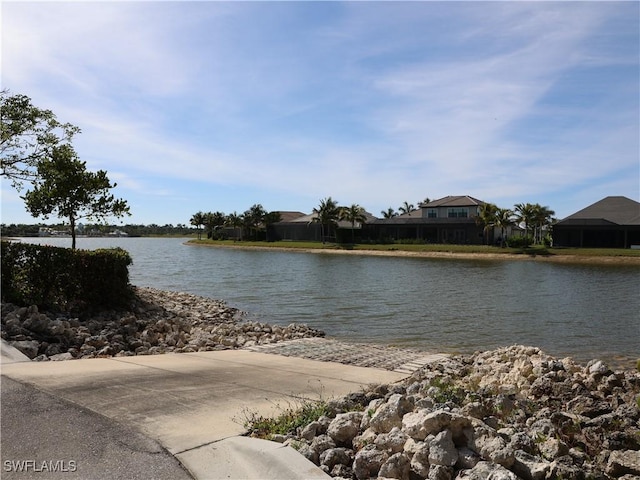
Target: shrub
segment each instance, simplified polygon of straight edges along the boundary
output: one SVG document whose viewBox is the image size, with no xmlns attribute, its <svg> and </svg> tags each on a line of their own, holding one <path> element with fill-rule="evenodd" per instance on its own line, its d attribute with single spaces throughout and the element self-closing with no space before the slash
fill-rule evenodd
<svg viewBox="0 0 640 480">
<path fill-rule="evenodd" d="M 128 267 L 132 262 L 131 258 L 125 250 L 119 248 L 90 251 L 2 241 L 1 248 L 2 277 L 1 282 L 3 301 L 24 305 L 34 305 L 56 311 L 78 311 L 79 313 L 104 308 L 116 309 L 126 307 L 132 298 L 132 291 L 129 281 Z"/>
<path fill-rule="evenodd" d="M 533 243 L 533 238 L 528 235 L 526 236 L 513 236 L 507 239 L 507 246 L 514 248 L 525 248 L 529 246 Z"/>
</svg>

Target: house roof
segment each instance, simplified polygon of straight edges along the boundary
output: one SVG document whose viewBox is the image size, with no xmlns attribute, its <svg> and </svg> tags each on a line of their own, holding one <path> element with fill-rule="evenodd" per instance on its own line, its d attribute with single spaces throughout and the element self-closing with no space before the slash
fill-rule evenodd
<svg viewBox="0 0 640 480">
<path fill-rule="evenodd" d="M 470 196 L 465 195 L 463 196 L 447 196 L 440 199 L 434 200 L 420 205 L 421 208 L 453 207 L 474 206 L 480 206 L 485 204 L 485 202 Z"/>
<path fill-rule="evenodd" d="M 571 215 L 560 221 L 557 225 L 604 225 L 608 224 L 623 225 L 640 225 L 640 203 L 623 196 L 609 196 Z"/>
<path fill-rule="evenodd" d="M 295 211 L 281 211 L 277 212 L 280 213 L 282 222 L 289 222 L 301 217 L 305 215 L 303 212 Z"/>
<path fill-rule="evenodd" d="M 282 219 L 278 224 L 286 223 L 303 224 L 307 224 L 311 222 L 316 218 L 317 214 L 313 213 L 309 214 L 304 214 L 300 212 L 287 212 L 290 213 L 298 213 L 296 217 L 287 218 L 282 214 Z M 368 212 L 366 210 L 364 213 L 366 219 L 365 223 L 371 223 L 376 222 L 377 218 Z M 343 228 L 351 228 L 351 223 L 347 221 L 338 221 L 338 227 Z M 359 227 L 359 224 L 356 224 L 356 227 Z"/>
</svg>

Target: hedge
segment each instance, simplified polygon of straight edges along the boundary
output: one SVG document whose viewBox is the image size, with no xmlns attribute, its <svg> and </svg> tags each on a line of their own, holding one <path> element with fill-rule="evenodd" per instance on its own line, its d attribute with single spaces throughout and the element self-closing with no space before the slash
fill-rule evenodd
<svg viewBox="0 0 640 480">
<path fill-rule="evenodd" d="M 128 307 L 132 298 L 132 290 L 129 280 L 128 266 L 133 262 L 130 255 L 124 250 L 120 248 L 93 250 L 80 250 L 24 243 L 2 241 L 1 246 L 1 265 L 2 273 L 1 284 L 3 301 L 25 306 L 32 305 L 55 311 L 83 313 L 100 309 L 118 309 Z"/>
</svg>

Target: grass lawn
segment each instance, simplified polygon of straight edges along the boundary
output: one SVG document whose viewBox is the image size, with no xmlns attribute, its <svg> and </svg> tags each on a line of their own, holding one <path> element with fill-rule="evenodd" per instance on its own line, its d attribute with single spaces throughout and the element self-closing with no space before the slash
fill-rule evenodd
<svg viewBox="0 0 640 480">
<path fill-rule="evenodd" d="M 331 243 L 282 241 L 270 242 L 259 241 L 207 240 L 199 240 L 195 239 L 188 242 L 192 244 L 216 246 L 255 247 L 270 248 L 334 250 L 382 251 L 431 252 L 458 253 L 467 254 L 512 254 L 538 256 L 551 256 L 560 255 L 598 257 L 640 257 L 640 250 L 625 249 L 567 248 L 549 248 L 542 246 L 533 246 L 529 248 L 516 248 L 475 245 L 431 244 L 371 244 L 339 245 Z"/>
</svg>

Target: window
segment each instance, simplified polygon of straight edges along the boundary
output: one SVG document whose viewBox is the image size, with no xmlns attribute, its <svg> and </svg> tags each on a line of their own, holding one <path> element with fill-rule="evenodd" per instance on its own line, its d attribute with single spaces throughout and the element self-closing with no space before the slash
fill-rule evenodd
<svg viewBox="0 0 640 480">
<path fill-rule="evenodd" d="M 449 208 L 448 211 L 448 218 L 468 218 L 468 208 L 463 207 L 459 207 L 457 208 Z"/>
<path fill-rule="evenodd" d="M 437 209 L 433 208 L 429 208 L 427 211 L 427 217 L 430 218 L 438 218 Z"/>
</svg>

